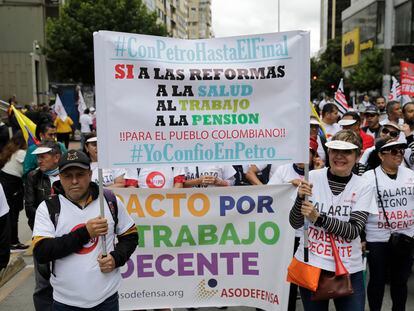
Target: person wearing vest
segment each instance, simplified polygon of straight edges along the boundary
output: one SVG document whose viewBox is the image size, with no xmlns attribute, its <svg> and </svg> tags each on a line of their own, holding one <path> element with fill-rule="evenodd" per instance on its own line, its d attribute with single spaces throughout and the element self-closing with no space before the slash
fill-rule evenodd
<svg viewBox="0 0 414 311">
<path fill-rule="evenodd" d="M 59 174 L 58 163 L 61 156 L 61 151 L 60 146 L 57 142 L 50 140 L 43 140 L 32 153 L 37 156 L 37 160 L 39 168 L 30 172 L 27 176 L 25 183 L 25 192 L 24 196 L 26 216 L 27 215 L 29 227 L 33 230 L 35 219 L 36 210 L 40 203 L 50 196 L 53 182 L 59 179 Z M 46 268 L 40 265 L 34 257 L 35 287 L 33 298 L 34 306 L 36 311 L 45 311 L 52 310 L 53 296 L 53 290 L 50 284 L 48 276 L 41 272 Z"/>
<path fill-rule="evenodd" d="M 414 215 L 413 211 L 414 203 L 414 171 L 402 166 L 403 156 L 407 145 L 403 142 L 396 140 L 392 141 L 384 141 L 377 145 L 378 156 L 381 162 L 379 166 L 366 172 L 363 177 L 376 188 L 377 199 L 373 204 L 373 208 L 377 209 L 379 215 L 370 215 L 366 227 L 366 247 L 369 252 L 367 256 L 370 274 L 367 291 L 370 310 L 377 311 L 381 310 L 387 276 L 390 276 L 390 288 L 393 311 L 402 311 L 406 309 L 407 295 L 407 283 L 411 272 L 412 260 L 412 253 L 414 246 Z"/>
<path fill-rule="evenodd" d="M 349 273 L 354 293 L 344 297 L 333 299 L 337 310 L 344 310 L 363 311 L 365 304 L 365 292 L 363 276 L 363 268 L 360 234 L 366 223 L 369 214 L 378 212 L 370 205 L 375 201 L 374 190 L 372 185 L 361 177 L 353 174 L 352 169 L 359 158 L 362 145 L 361 140 L 353 130 L 341 130 L 333 136 L 331 141 L 327 143 L 330 167 L 311 171 L 309 175 L 309 181 L 302 181 L 298 189 L 298 194 L 294 205 L 291 210 L 289 220 L 292 227 L 298 229 L 304 226 L 305 218 L 309 225 L 308 233 L 309 241 L 309 260 L 307 264 L 326 271 L 335 272 L 335 264 L 329 235 L 332 234 L 342 262 Z M 305 311 L 312 310 L 328 310 L 329 300 L 311 301 L 312 292 L 300 286 L 300 293 Z M 304 239 L 302 235 L 299 247 L 295 254 L 296 261 L 304 263 Z M 307 195 L 309 200 L 304 200 Z"/>
<path fill-rule="evenodd" d="M 55 213 L 53 217 L 49 213 L 50 206 L 49 201 L 43 201 L 37 208 L 33 233 L 33 253 L 37 261 L 42 264 L 52 262 L 52 270 L 50 281 L 53 288 L 53 305 L 52 310 L 93 310 L 119 310 L 118 291 L 120 285 L 121 277 L 119 268 L 127 261 L 137 247 L 138 237 L 136 227 L 121 201 L 116 198 L 116 220 L 113 211 L 108 204 L 104 201 L 104 211 L 105 217 L 100 216 L 99 193 L 99 186 L 91 181 L 90 159 L 83 152 L 76 150 L 70 150 L 59 159 L 59 172 L 60 180 L 53 183 L 53 188 L 60 206 L 59 213 Z M 102 255 L 102 244 L 106 241 L 107 256 Z M 106 235 L 106 239 L 99 238 Z"/>
</svg>

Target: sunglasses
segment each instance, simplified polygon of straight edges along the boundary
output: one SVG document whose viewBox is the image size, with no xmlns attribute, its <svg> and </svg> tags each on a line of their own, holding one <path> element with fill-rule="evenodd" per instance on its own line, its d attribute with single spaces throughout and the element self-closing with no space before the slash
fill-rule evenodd
<svg viewBox="0 0 414 311">
<path fill-rule="evenodd" d="M 400 132 L 398 131 L 391 131 L 388 129 L 387 128 L 383 128 L 382 131 L 383 134 L 388 135 L 393 138 L 395 138 L 399 136 Z"/>
<path fill-rule="evenodd" d="M 403 155 L 405 153 L 405 149 L 398 148 L 394 148 L 390 150 L 382 151 L 382 153 L 386 154 L 390 154 L 394 156 L 401 155 Z"/>
</svg>

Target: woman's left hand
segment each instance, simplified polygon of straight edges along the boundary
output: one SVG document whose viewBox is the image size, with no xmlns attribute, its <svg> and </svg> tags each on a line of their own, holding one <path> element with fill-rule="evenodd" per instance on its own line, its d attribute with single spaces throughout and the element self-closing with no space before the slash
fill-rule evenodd
<svg viewBox="0 0 414 311">
<path fill-rule="evenodd" d="M 302 215 L 306 217 L 308 219 L 313 223 L 317 220 L 320 215 L 313 205 L 313 204 L 308 201 L 304 201 L 302 204 L 301 211 Z"/>
</svg>

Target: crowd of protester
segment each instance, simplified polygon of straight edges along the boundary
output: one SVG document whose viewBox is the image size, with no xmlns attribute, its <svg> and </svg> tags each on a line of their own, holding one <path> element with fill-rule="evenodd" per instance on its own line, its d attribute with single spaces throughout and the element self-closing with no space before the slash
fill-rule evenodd
<svg viewBox="0 0 414 311">
<path fill-rule="evenodd" d="M 311 172 L 308 181 L 304 180 L 304 163 L 280 165 L 271 164 L 231 165 L 206 165 L 185 167 L 122 169 L 103 169 L 103 187 L 163 188 L 222 187 L 290 183 L 298 188 L 298 194 L 290 214 L 290 223 L 296 231 L 295 246 L 295 258 L 303 262 L 303 225 L 308 221 L 311 229 L 335 235 L 344 241 L 341 246 L 350 246 L 353 256 L 342 259 L 351 276 L 354 294 L 333 300 L 339 310 L 364 310 L 366 292 L 370 310 L 381 310 L 386 281 L 389 277 L 393 310 L 405 310 L 408 278 L 411 272 L 413 247 L 390 242 L 395 233 L 403 233 L 412 238 L 414 234 L 414 193 L 408 194 L 404 187 L 414 188 L 414 102 L 406 103 L 403 107 L 398 101 L 387 101 L 381 96 L 371 100 L 367 95 L 358 106 L 341 116 L 335 103 L 325 100 L 315 103 L 316 115 L 310 117 L 309 166 Z M 13 136 L 0 135 L 0 229 L 0 269 L 6 268 L 10 251 L 23 251 L 28 248 L 19 238 L 18 231 L 19 213 L 25 209 L 29 227 L 33 231 L 36 221 L 36 211 L 41 202 L 53 193 L 53 184 L 61 179 L 60 164 L 69 147 L 69 139 L 73 132 L 73 121 L 69 117 L 63 121 L 52 112 L 47 105 L 40 105 L 36 109 L 26 108 L 26 113 L 37 125 L 36 131 L 37 145 L 28 146 L 13 115 L 9 114 L 9 124 L 12 128 Z M 87 158 L 92 182 L 99 183 L 96 123 L 94 116 L 95 109 L 85 109 L 80 119 L 81 149 Z M 34 258 L 36 286 L 33 297 L 36 310 L 52 310 L 53 298 L 53 289 L 45 272 L 47 266 Z M 312 292 L 299 286 L 299 291 L 305 310 L 327 310 L 329 301 L 312 301 Z M 310 264 L 327 271 L 334 271 L 334 259 L 310 251 Z M 314 204 L 343 208 L 343 199 L 352 194 L 352 207 L 349 213 L 339 210 L 333 213 L 316 208 Z M 366 291 L 364 287 L 362 257 L 367 251 L 370 276 Z M 295 310 L 298 287 L 292 284 L 288 310 Z M 393 214 L 406 213 L 405 222 L 401 225 Z M 395 204 L 406 199 L 408 204 Z M 15 99 L 11 99 L 11 104 L 16 104 Z"/>
</svg>

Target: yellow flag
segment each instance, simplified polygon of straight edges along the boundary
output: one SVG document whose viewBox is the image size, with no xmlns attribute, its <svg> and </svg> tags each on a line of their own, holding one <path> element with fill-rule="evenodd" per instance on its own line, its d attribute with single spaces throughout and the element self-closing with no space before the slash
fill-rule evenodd
<svg viewBox="0 0 414 311">
<path fill-rule="evenodd" d="M 14 107 L 14 105 L 10 105 L 18 122 L 22 131 L 24 137 L 28 145 L 29 146 L 33 144 L 37 144 L 38 142 L 35 136 L 36 126 L 37 125 L 21 112 Z"/>
</svg>

